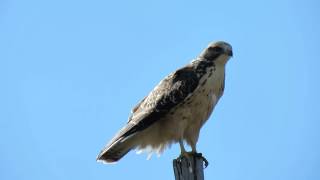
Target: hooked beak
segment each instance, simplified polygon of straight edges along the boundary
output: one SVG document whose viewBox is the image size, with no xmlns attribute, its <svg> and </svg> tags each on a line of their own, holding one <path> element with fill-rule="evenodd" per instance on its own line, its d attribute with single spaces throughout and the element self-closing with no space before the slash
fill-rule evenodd
<svg viewBox="0 0 320 180">
<path fill-rule="evenodd" d="M 226 54 L 231 57 L 233 57 L 233 51 L 231 50 L 227 50 Z"/>
</svg>

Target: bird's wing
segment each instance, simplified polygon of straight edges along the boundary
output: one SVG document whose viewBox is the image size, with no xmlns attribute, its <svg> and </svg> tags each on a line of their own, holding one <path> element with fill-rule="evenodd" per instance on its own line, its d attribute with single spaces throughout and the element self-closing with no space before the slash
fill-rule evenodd
<svg viewBox="0 0 320 180">
<path fill-rule="evenodd" d="M 116 140 L 120 138 L 125 138 L 139 131 L 143 130 L 151 125 L 162 117 L 166 115 L 169 111 L 182 102 L 189 96 L 191 95 L 198 86 L 199 82 L 199 79 L 194 70 L 191 66 L 186 66 L 176 71 L 168 76 L 163 80 L 151 91 L 149 95 L 144 98 L 138 105 L 133 108 L 132 114 L 129 118 L 129 120 L 125 127 L 123 127 L 113 140 Z"/>
<path fill-rule="evenodd" d="M 140 106 L 148 96 L 147 96 L 143 98 L 139 103 L 134 106 L 134 108 L 132 108 L 131 113 L 131 114 L 128 119 L 128 121 L 129 123 L 135 113 L 137 113 L 138 110 L 141 110 Z"/>
</svg>

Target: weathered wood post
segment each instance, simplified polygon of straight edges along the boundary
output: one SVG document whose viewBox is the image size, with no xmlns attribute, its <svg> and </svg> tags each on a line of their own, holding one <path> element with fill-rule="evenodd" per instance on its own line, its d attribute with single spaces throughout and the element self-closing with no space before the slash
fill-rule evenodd
<svg viewBox="0 0 320 180">
<path fill-rule="evenodd" d="M 175 180 L 204 180 L 204 171 L 203 171 L 208 165 L 208 161 L 203 157 L 201 153 L 197 154 L 194 154 L 190 155 L 190 157 L 181 156 L 176 159 L 173 160 L 173 165 L 175 177 Z"/>
</svg>

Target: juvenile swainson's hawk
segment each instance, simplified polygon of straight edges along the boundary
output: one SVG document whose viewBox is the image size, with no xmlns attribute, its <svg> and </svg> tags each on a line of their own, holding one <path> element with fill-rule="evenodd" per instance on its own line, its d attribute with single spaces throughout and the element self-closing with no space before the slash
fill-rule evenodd
<svg viewBox="0 0 320 180">
<path fill-rule="evenodd" d="M 140 102 L 134 107 L 127 123 L 115 136 L 99 154 L 96 160 L 108 163 L 116 162 L 133 149 L 143 150 L 150 147 L 153 151 L 160 153 L 169 145 L 173 143 L 179 142 L 182 155 L 187 155 L 184 145 L 184 141 L 192 147 L 191 153 L 196 153 L 196 144 L 198 140 L 200 129 L 210 116 L 217 102 L 223 94 L 225 81 L 225 66 L 228 60 L 233 54 L 231 45 L 222 41 L 209 44 L 209 45 L 199 56 L 190 63 L 167 76 Z"/>
</svg>

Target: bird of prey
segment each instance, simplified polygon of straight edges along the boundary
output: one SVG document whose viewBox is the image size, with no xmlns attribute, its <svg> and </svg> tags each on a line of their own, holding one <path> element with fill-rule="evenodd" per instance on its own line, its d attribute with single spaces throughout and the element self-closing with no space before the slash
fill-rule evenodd
<svg viewBox="0 0 320 180">
<path fill-rule="evenodd" d="M 132 149 L 143 150 L 149 148 L 154 152 L 161 153 L 165 148 L 173 143 L 179 142 L 181 151 L 181 155 L 188 155 L 188 153 L 197 153 L 196 146 L 198 140 L 200 129 L 208 119 L 218 101 L 223 94 L 225 82 L 225 66 L 229 58 L 233 56 L 232 45 L 222 41 L 217 42 L 210 43 L 208 47 L 203 50 L 198 57 L 185 66 L 168 75 L 143 99 L 132 109 L 132 113 L 128 121 L 125 125 L 105 147 L 97 157 L 97 161 L 101 161 L 105 163 L 113 163 L 118 161 Z M 184 142 L 191 146 L 192 152 L 187 152 L 184 147 Z"/>
</svg>

